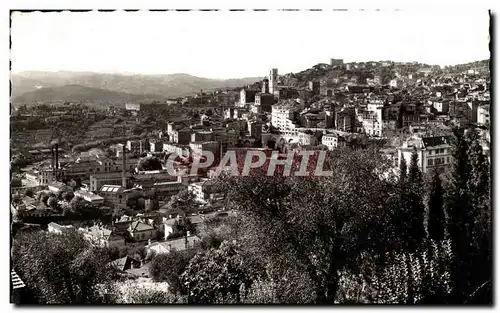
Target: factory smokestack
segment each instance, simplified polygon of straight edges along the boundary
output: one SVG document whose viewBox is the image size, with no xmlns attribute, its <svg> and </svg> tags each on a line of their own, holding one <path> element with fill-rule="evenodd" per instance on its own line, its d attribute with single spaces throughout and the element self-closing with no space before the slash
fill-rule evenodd
<svg viewBox="0 0 500 313">
<path fill-rule="evenodd" d="M 127 187 L 126 178 L 126 152 L 125 145 L 123 145 L 122 148 L 122 187 L 126 188 Z"/>
<path fill-rule="evenodd" d="M 58 143 L 56 143 L 55 146 L 55 169 L 58 169 L 59 167 L 59 161 L 58 163 L 59 159 L 58 148 Z"/>
<path fill-rule="evenodd" d="M 52 145 L 51 148 L 51 168 L 54 169 L 55 167 L 55 161 L 54 157 L 55 159 L 54 149 L 54 145 Z"/>
</svg>

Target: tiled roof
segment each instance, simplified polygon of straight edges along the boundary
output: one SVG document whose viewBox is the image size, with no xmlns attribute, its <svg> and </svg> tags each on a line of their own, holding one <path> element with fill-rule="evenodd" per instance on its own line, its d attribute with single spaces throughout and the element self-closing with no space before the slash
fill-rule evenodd
<svg viewBox="0 0 500 313">
<path fill-rule="evenodd" d="M 146 247 L 151 248 L 157 246 L 158 246 L 159 250 L 167 252 L 172 250 L 181 251 L 185 250 L 186 248 L 186 237 L 180 237 L 182 238 L 178 238 L 162 242 L 155 242 L 148 246 Z M 191 248 L 193 247 L 195 243 L 200 241 L 201 239 L 197 236 L 190 236 L 187 238 L 188 242 L 188 247 Z"/>
<path fill-rule="evenodd" d="M 130 228 L 132 232 L 137 231 L 145 231 L 154 230 L 154 227 L 151 226 L 147 224 L 136 221 L 134 223 L 133 221 L 130 227 Z"/>
<path fill-rule="evenodd" d="M 13 288 L 14 289 L 24 288 L 25 286 L 24 282 L 21 279 L 18 275 L 13 269 L 11 272 L 11 277 Z"/>
<path fill-rule="evenodd" d="M 102 186 L 100 191 L 103 192 L 119 192 L 122 187 L 123 186 L 115 185 L 106 185 Z"/>
<path fill-rule="evenodd" d="M 451 137 L 452 136 L 436 136 L 434 137 L 430 137 L 422 138 L 422 141 L 424 145 L 425 148 L 430 147 L 444 145 L 450 145 Z"/>
</svg>

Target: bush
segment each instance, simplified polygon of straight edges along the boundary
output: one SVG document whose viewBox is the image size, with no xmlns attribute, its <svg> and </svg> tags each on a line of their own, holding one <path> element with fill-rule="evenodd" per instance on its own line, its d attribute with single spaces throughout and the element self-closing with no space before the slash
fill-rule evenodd
<svg viewBox="0 0 500 313">
<path fill-rule="evenodd" d="M 173 251 L 167 254 L 163 254 L 157 255 L 153 258 L 150 269 L 150 273 L 155 282 L 166 282 L 169 284 L 170 290 L 173 294 L 185 294 L 186 290 L 180 279 L 180 276 L 184 271 L 196 252 L 191 249 L 190 250 L 180 251 Z"/>
</svg>

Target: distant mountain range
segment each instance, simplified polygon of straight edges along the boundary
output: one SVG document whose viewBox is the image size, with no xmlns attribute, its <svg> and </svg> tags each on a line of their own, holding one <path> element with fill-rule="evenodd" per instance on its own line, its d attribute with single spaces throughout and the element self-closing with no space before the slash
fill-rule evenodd
<svg viewBox="0 0 500 313">
<path fill-rule="evenodd" d="M 65 101 L 74 102 L 85 101 L 108 102 L 134 102 L 141 101 L 166 100 L 166 97 L 162 97 L 157 95 L 144 95 L 113 91 L 105 89 L 87 87 L 80 85 L 63 85 L 65 86 L 50 87 L 46 87 L 24 93 L 24 94 L 14 97 L 12 101 L 14 103 L 33 103 L 39 101 L 50 102 Z"/>
<path fill-rule="evenodd" d="M 151 75 L 136 75 L 110 74 L 87 72 L 43 72 L 32 71 L 11 74 L 12 94 L 12 103 L 22 103 L 40 101 L 81 101 L 85 100 L 94 101 L 130 101 L 161 100 L 191 95 L 201 90 L 208 91 L 220 88 L 227 88 L 238 87 L 251 84 L 262 79 L 258 77 L 222 80 L 197 77 L 187 74 Z"/>
</svg>

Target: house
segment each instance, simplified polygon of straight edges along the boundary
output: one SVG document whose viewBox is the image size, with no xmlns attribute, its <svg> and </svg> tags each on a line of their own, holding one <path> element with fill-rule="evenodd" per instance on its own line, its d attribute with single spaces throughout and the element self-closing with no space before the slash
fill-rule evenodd
<svg viewBox="0 0 500 313">
<path fill-rule="evenodd" d="M 168 219 L 164 217 L 162 222 L 164 234 L 164 239 L 167 240 L 168 236 L 172 233 L 174 232 L 173 227 L 175 223 L 178 219 L 174 218 L 172 218 Z"/>
<path fill-rule="evenodd" d="M 402 146 L 398 148 L 398 165 L 401 164 L 403 157 L 408 165 L 411 163 L 411 156 L 414 150 L 416 149 L 418 157 L 418 165 L 422 172 L 426 173 L 431 170 L 434 169 L 441 171 L 446 167 L 450 166 L 452 159 L 450 139 L 452 139 L 448 136 L 436 136 L 432 137 L 423 137 L 405 141 Z"/>
<path fill-rule="evenodd" d="M 48 224 L 48 232 L 58 234 L 60 234 L 74 228 L 73 227 L 72 225 L 60 225 L 52 222 Z"/>
<path fill-rule="evenodd" d="M 201 239 L 195 235 L 190 236 L 188 232 L 188 236 L 180 238 L 169 240 L 162 242 L 155 242 L 150 244 L 145 247 L 147 253 L 154 252 L 158 255 L 159 254 L 163 254 L 168 253 L 174 250 L 178 251 L 182 251 L 193 248 L 197 242 L 201 241 Z"/>
<path fill-rule="evenodd" d="M 490 123 L 490 109 L 489 105 L 482 105 L 477 108 L 477 123 L 483 125 L 489 125 Z"/>
<path fill-rule="evenodd" d="M 96 245 L 100 247 L 106 247 L 110 248 L 117 247 L 121 247 L 125 246 L 125 239 L 113 231 L 96 225 L 88 228 L 87 229 L 81 228 L 79 230 L 87 240 Z"/>
<path fill-rule="evenodd" d="M 334 134 L 324 134 L 322 137 L 322 144 L 326 146 L 328 149 L 329 150 L 333 150 L 338 147 L 338 136 Z"/>
<path fill-rule="evenodd" d="M 125 188 L 119 185 L 103 185 L 99 191 L 99 195 L 104 198 L 104 204 L 113 207 L 126 207 L 127 198 L 125 192 Z"/>
<path fill-rule="evenodd" d="M 86 201 L 92 203 L 90 204 L 103 205 L 104 203 L 104 198 L 100 196 L 90 192 L 82 190 L 78 190 L 74 192 L 74 195 L 82 198 Z"/>
<path fill-rule="evenodd" d="M 136 241 L 147 241 L 147 240 L 155 238 L 157 233 L 156 229 L 154 227 L 144 223 L 137 221 L 135 221 L 130 224 L 128 231 L 131 237 Z"/>
<path fill-rule="evenodd" d="M 160 140 L 154 140 L 150 141 L 150 152 L 161 152 L 163 150 L 163 146 L 164 142 Z"/>
<path fill-rule="evenodd" d="M 133 268 L 140 268 L 142 264 L 140 260 L 137 260 L 129 256 L 127 256 L 110 262 L 113 267 L 120 271 L 126 271 Z"/>
<path fill-rule="evenodd" d="M 213 181 L 207 180 L 204 181 L 191 183 L 188 187 L 188 191 L 194 194 L 195 200 L 199 203 L 204 204 L 212 202 L 216 202 L 222 200 L 224 196 L 222 193 L 218 192 L 215 187 Z"/>
</svg>

